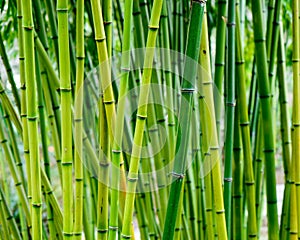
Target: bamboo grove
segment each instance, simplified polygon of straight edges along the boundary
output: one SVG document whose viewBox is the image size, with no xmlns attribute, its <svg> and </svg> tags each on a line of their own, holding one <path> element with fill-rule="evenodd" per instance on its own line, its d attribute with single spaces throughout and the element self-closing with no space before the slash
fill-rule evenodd
<svg viewBox="0 0 300 240">
<path fill-rule="evenodd" d="M 299 0 L 107 0 L 33 0 L 0 0 L 0 235 L 0 239 L 165 239 L 237 239 L 300 239 L 300 23 Z"/>
</svg>

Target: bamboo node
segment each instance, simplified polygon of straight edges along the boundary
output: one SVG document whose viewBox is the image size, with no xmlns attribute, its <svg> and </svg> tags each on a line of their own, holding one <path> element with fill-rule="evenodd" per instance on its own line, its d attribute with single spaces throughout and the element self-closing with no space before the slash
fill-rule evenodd
<svg viewBox="0 0 300 240">
<path fill-rule="evenodd" d="M 127 235 L 122 233 L 121 236 L 122 238 L 127 239 L 131 239 L 131 235 Z"/>
<path fill-rule="evenodd" d="M 116 231 L 118 230 L 118 226 L 109 226 L 109 230 Z"/>
<path fill-rule="evenodd" d="M 248 237 L 251 238 L 256 238 L 257 236 L 257 234 L 249 234 Z"/>
<path fill-rule="evenodd" d="M 35 208 L 39 208 L 43 205 L 40 203 L 32 203 L 32 207 Z"/>
<path fill-rule="evenodd" d="M 27 115 L 27 120 L 30 121 L 36 121 L 37 120 L 37 116 L 33 116 L 29 117 Z"/>
<path fill-rule="evenodd" d="M 99 165 L 101 167 L 107 167 L 111 164 L 108 162 L 100 162 Z"/>
<path fill-rule="evenodd" d="M 68 12 L 68 8 L 58 8 L 56 9 L 59 14 L 59 12 L 63 13 Z"/>
<path fill-rule="evenodd" d="M 108 229 L 97 229 L 97 232 L 101 234 L 107 233 L 108 231 Z"/>
<path fill-rule="evenodd" d="M 254 185 L 254 181 L 245 181 L 245 185 L 249 186 Z"/>
<path fill-rule="evenodd" d="M 126 179 L 130 182 L 137 182 L 138 181 L 138 177 L 132 178 L 133 177 L 129 177 Z"/>
<path fill-rule="evenodd" d="M 268 94 L 265 94 L 267 95 L 260 95 L 259 97 L 262 99 L 268 98 L 272 95 Z"/>
<path fill-rule="evenodd" d="M 181 173 L 171 172 L 170 174 L 174 177 L 178 179 L 183 179 L 185 175 Z"/>
<path fill-rule="evenodd" d="M 232 182 L 233 180 L 233 178 L 224 178 L 224 181 L 227 182 Z"/>
<path fill-rule="evenodd" d="M 225 213 L 225 209 L 220 210 L 216 211 L 216 214 L 221 214 Z"/>
<path fill-rule="evenodd" d="M 234 102 L 226 102 L 226 105 L 230 107 L 235 107 L 236 105 L 236 103 Z"/>
<path fill-rule="evenodd" d="M 154 31 L 158 29 L 159 29 L 159 25 L 150 25 L 149 23 L 148 27 L 150 30 L 154 30 Z"/>
<path fill-rule="evenodd" d="M 137 114 L 137 118 L 142 119 L 140 120 L 144 120 L 148 117 L 145 115 L 143 115 Z"/>
<path fill-rule="evenodd" d="M 274 151 L 274 149 L 265 149 L 264 152 L 267 153 L 273 153 Z"/>
<path fill-rule="evenodd" d="M 73 235 L 72 231 L 71 233 L 67 232 L 63 232 L 63 235 L 66 236 L 72 236 Z"/>
<path fill-rule="evenodd" d="M 23 184 L 20 182 L 19 182 L 14 185 L 17 187 L 19 186 Z"/>
<path fill-rule="evenodd" d="M 62 92 L 70 92 L 71 90 L 71 88 L 65 88 L 61 87 L 58 89 Z"/>
<path fill-rule="evenodd" d="M 104 37 L 95 37 L 95 41 L 97 42 L 101 42 L 105 40 L 106 39 L 105 35 Z"/>
<path fill-rule="evenodd" d="M 241 128 L 242 127 L 249 126 L 250 122 L 242 122 L 244 123 L 240 123 Z"/>
<path fill-rule="evenodd" d="M 192 93 L 196 90 L 193 88 L 182 88 L 181 91 L 183 93 Z"/>
</svg>

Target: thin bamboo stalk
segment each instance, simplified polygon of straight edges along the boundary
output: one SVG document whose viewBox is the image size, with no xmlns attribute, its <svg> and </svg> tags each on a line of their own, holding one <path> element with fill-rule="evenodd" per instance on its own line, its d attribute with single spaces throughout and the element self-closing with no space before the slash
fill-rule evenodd
<svg viewBox="0 0 300 240">
<path fill-rule="evenodd" d="M 74 115 L 75 127 L 75 149 L 74 153 L 75 157 L 75 199 L 74 206 L 75 210 L 74 217 L 74 239 L 78 239 L 78 240 L 82 238 L 83 224 L 83 164 L 82 128 L 83 128 L 82 120 L 83 102 L 84 75 L 84 58 L 85 60 L 84 51 L 84 0 L 80 0 L 76 2 L 76 54 L 76 78 L 75 101 L 74 109 L 75 113 Z"/>
<path fill-rule="evenodd" d="M 218 90 L 218 92 L 221 96 L 223 91 L 222 89 L 223 85 L 222 82 L 224 77 L 225 55 L 225 47 L 226 27 L 226 23 L 225 19 L 227 15 L 227 0 L 218 0 L 218 4 L 217 9 L 218 10 L 217 17 L 216 39 L 217 39 L 216 45 L 215 66 L 215 70 L 214 81 Z M 221 116 L 221 98 L 217 96 L 215 96 L 215 108 L 216 114 L 217 128 L 219 139 L 220 139 Z"/>
<path fill-rule="evenodd" d="M 299 1 L 292 1 L 293 10 L 292 14 L 293 18 L 293 54 L 292 58 L 293 64 L 293 109 L 292 117 L 293 130 L 293 139 L 292 137 L 293 144 L 293 148 L 292 157 L 294 162 L 295 172 L 294 172 L 296 192 L 297 206 L 297 212 L 298 234 L 298 239 L 300 236 L 300 200 L 299 202 L 300 196 L 300 160 L 299 162 L 300 156 L 300 108 L 300 80 L 299 76 L 300 66 L 299 55 L 300 57 L 300 48 L 299 43 L 300 39 L 299 36 Z"/>
<path fill-rule="evenodd" d="M 226 124 L 225 147 L 225 155 L 224 178 L 224 203 L 225 209 L 226 225 L 227 229 L 228 239 L 231 239 L 231 206 L 232 184 L 232 168 L 233 146 L 234 128 L 235 90 L 235 4 L 235 0 L 229 0 L 228 5 L 228 20 L 227 24 L 228 32 L 228 57 L 227 61 L 228 65 L 228 74 L 226 84 L 227 95 L 226 102 Z"/>
</svg>

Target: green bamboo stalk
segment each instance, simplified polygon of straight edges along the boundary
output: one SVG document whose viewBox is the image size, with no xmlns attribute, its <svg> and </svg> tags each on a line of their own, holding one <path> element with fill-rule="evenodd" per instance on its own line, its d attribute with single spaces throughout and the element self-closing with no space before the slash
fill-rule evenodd
<svg viewBox="0 0 300 240">
<path fill-rule="evenodd" d="M 291 144 L 291 139 L 289 117 L 288 104 L 287 93 L 287 89 L 285 77 L 286 71 L 285 66 L 286 62 L 285 57 L 285 50 L 283 36 L 283 32 L 282 21 L 280 25 L 278 56 L 278 84 L 279 90 L 280 112 L 281 132 L 283 155 L 283 164 L 285 176 L 285 186 L 281 217 L 280 232 L 280 239 L 286 239 L 287 234 L 288 216 L 290 197 L 290 191 L 291 187 L 290 182 L 291 160 L 291 151 L 292 153 Z"/>
<path fill-rule="evenodd" d="M 74 115 L 75 127 L 75 149 L 74 153 L 75 157 L 75 177 L 76 181 L 75 186 L 75 201 L 74 206 L 75 210 L 74 217 L 74 239 L 78 239 L 78 240 L 82 238 L 83 224 L 83 164 L 82 160 L 83 156 L 82 149 L 82 130 L 83 126 L 82 121 L 83 99 L 84 77 L 84 58 L 85 60 L 84 51 L 84 2 L 85 1 L 81 0 L 76 2 L 76 11 L 77 9 L 76 16 L 76 78 L 75 101 L 74 109 L 75 113 Z"/>
<path fill-rule="evenodd" d="M 32 208 L 31 212 L 32 216 L 32 239 L 42 239 L 42 202 L 41 185 L 40 162 L 38 144 L 38 130 L 37 113 L 36 80 L 35 66 L 34 45 L 33 19 L 32 14 L 32 1 L 28 2 L 22 1 L 23 22 L 24 34 L 25 58 L 26 87 L 26 97 L 27 111 L 28 131 L 29 147 L 30 155 L 30 172 L 31 176 L 35 176 L 32 180 L 31 184 L 32 194 Z"/>
<path fill-rule="evenodd" d="M 50 161 L 48 153 L 48 149 L 46 129 L 46 125 L 44 109 L 44 105 L 42 89 L 41 82 L 42 81 L 41 76 L 40 66 L 39 62 L 38 55 L 36 48 L 35 49 L 35 56 L 36 62 L 35 60 L 36 74 L 37 90 L 38 106 L 38 110 L 40 126 L 41 132 L 42 132 L 41 137 L 42 149 L 43 153 L 44 167 L 46 174 L 50 181 L 50 175 Z"/>
<path fill-rule="evenodd" d="M 209 209 L 207 210 L 212 211 L 212 218 L 211 222 L 213 225 L 215 221 L 217 226 L 213 226 L 211 230 L 213 234 L 216 231 L 217 236 L 221 239 L 227 239 L 226 227 L 225 220 L 225 214 L 223 202 L 223 194 L 221 180 L 221 168 L 219 160 L 220 159 L 218 137 L 215 117 L 213 95 L 213 91 L 211 79 L 210 62 L 210 58 L 208 38 L 207 24 L 208 23 L 204 22 L 203 33 L 201 41 L 201 48 L 199 62 L 202 67 L 199 71 L 199 80 L 200 98 L 206 103 L 202 106 L 204 113 L 204 122 L 201 121 L 202 126 L 205 122 L 206 126 L 202 130 L 204 136 L 210 137 L 207 141 L 206 145 L 207 147 L 203 149 L 206 154 L 204 161 L 204 166 L 203 166 L 205 175 L 211 174 L 213 188 L 211 188 L 211 194 L 213 194 L 214 208 Z"/>
<path fill-rule="evenodd" d="M 136 127 L 135 128 L 133 143 L 134 143 L 131 156 L 130 163 L 129 172 L 127 178 L 127 188 L 128 190 L 126 195 L 124 215 L 122 232 L 121 237 L 123 239 L 127 239 L 131 237 L 130 229 L 134 205 L 134 201 L 136 188 L 138 177 L 139 162 L 141 154 L 141 150 L 140 147 L 142 146 L 145 124 L 147 116 L 147 106 L 148 98 L 150 91 L 149 85 L 151 82 L 152 68 L 154 53 L 155 42 L 159 26 L 159 23 L 162 6 L 163 1 L 159 0 L 154 0 L 149 27 L 147 40 L 143 74 L 138 106 Z"/>
<path fill-rule="evenodd" d="M 113 38 L 113 31 L 112 8 L 112 0 L 103 0 L 102 2 L 103 20 L 106 38 L 107 49 L 108 53 L 108 57 L 111 58 L 112 54 Z"/>
<path fill-rule="evenodd" d="M 18 28 L 18 34 L 19 56 L 20 73 L 21 95 L 21 110 L 20 112 L 22 124 L 21 132 L 22 136 L 24 154 L 26 171 L 27 175 L 27 187 L 26 185 L 27 193 L 27 197 L 30 202 L 31 200 L 32 194 L 31 185 L 30 160 L 29 151 L 28 129 L 27 120 L 27 115 L 26 92 L 25 69 L 24 41 L 23 23 L 22 6 L 22 1 L 18 0 L 17 3 Z"/>
<path fill-rule="evenodd" d="M 227 89 L 226 110 L 226 124 L 225 147 L 225 152 L 224 187 L 224 203 L 225 209 L 226 225 L 227 229 L 228 239 L 231 239 L 231 203 L 232 181 L 232 165 L 234 126 L 235 92 L 235 4 L 235 0 L 229 0 L 228 7 L 228 20 L 227 24 L 228 32 L 228 74 L 226 84 L 227 82 L 226 91 Z"/>
<path fill-rule="evenodd" d="M 247 201 L 248 213 L 248 237 L 255 238 L 257 234 L 257 230 L 255 204 L 255 190 L 253 170 L 251 149 L 250 130 L 248 114 L 247 102 L 246 93 L 246 85 L 244 59 L 242 47 L 242 42 L 240 28 L 239 8 L 237 5 L 236 12 L 236 21 L 237 25 L 236 32 L 236 72 L 237 76 L 236 80 L 237 88 L 237 96 L 239 103 L 239 122 L 241 129 L 241 135 L 243 145 L 243 149 L 245 172 L 245 188 Z"/>
<path fill-rule="evenodd" d="M 254 26 L 255 52 L 256 59 L 257 63 L 258 83 L 258 88 L 260 96 L 261 109 L 263 125 L 264 139 L 264 145 L 265 149 L 264 152 L 265 156 L 266 176 L 267 198 L 268 220 L 268 234 L 270 239 L 278 239 L 279 232 L 278 229 L 277 196 L 276 195 L 276 183 L 275 168 L 274 137 L 272 111 L 271 103 L 270 98 L 270 88 L 268 76 L 267 59 L 267 55 L 264 37 L 263 26 L 263 22 L 262 5 L 260 1 L 254 0 L 252 2 L 252 7 Z"/>
<path fill-rule="evenodd" d="M 185 101 L 189 104 L 193 104 L 193 95 L 196 75 L 197 73 L 197 64 L 199 56 L 202 24 L 205 2 L 201 1 L 192 1 L 192 6 L 189 29 L 187 46 L 186 49 L 186 54 L 188 58 L 185 63 L 184 68 L 183 80 L 181 94 L 182 92 L 182 96 L 180 113 L 181 127 L 181 133 L 178 132 L 176 144 L 177 154 L 174 161 L 174 166 L 172 174 L 172 182 L 171 186 L 164 231 L 163 234 L 163 239 L 172 239 L 174 235 L 179 200 L 181 191 L 180 191 L 183 181 L 186 164 L 188 140 L 190 131 L 189 127 L 192 113 L 190 109 L 184 109 Z"/>
<path fill-rule="evenodd" d="M 99 115 L 100 117 L 99 122 L 100 126 L 99 130 L 100 136 L 100 147 L 99 156 L 100 160 L 99 165 L 99 174 L 98 179 L 99 177 L 98 190 L 98 200 L 97 207 L 98 211 L 97 216 L 97 240 L 104 239 L 108 239 L 108 206 L 109 208 L 108 200 L 109 188 L 108 190 L 109 178 L 109 173 L 108 168 L 110 165 L 110 146 L 109 141 L 107 138 L 108 133 L 107 118 L 104 107 L 104 103 L 102 98 L 100 98 L 99 105 Z"/>
<path fill-rule="evenodd" d="M 170 27 L 168 23 L 168 19 L 170 19 L 169 14 L 167 10 L 167 4 L 165 0 L 163 3 L 162 14 L 167 16 L 161 19 L 162 29 L 163 34 L 162 35 L 162 45 L 164 56 L 162 60 L 163 64 L 165 78 L 166 92 L 166 104 L 168 107 L 167 112 L 168 120 L 167 125 L 168 123 L 168 145 L 169 151 L 167 156 L 165 165 L 169 163 L 173 158 L 174 160 L 176 139 L 175 138 L 175 119 L 173 111 L 174 105 L 173 98 L 174 100 L 173 91 L 172 74 L 171 69 L 172 69 L 170 52 L 171 46 L 171 40 L 170 31 Z"/>
<path fill-rule="evenodd" d="M 241 138 L 239 112 L 240 112 L 239 107 L 239 102 L 237 101 L 236 109 L 235 114 L 235 118 L 236 120 L 234 126 L 234 147 L 233 176 L 233 183 L 232 202 L 233 206 L 232 219 L 232 239 L 242 239 L 243 227 L 243 195 L 242 197 L 243 189 L 243 179 L 242 175 L 243 171 L 242 156 L 242 143 Z M 236 19 L 238 25 L 238 16 Z"/>
<path fill-rule="evenodd" d="M 293 64 L 293 109 L 292 117 L 293 130 L 293 149 L 292 156 L 294 163 L 295 171 L 294 173 L 296 190 L 297 208 L 298 237 L 300 237 L 300 205 L 299 198 L 300 200 L 300 160 L 299 162 L 300 156 L 300 110 L 299 112 L 300 104 L 300 80 L 299 76 L 300 66 L 299 56 L 300 52 L 299 41 L 300 41 L 299 34 L 299 1 L 292 1 L 293 10 L 292 14 L 293 18 L 293 54 L 292 58 Z"/>
<path fill-rule="evenodd" d="M 218 10 L 217 17 L 216 40 L 217 38 L 216 47 L 215 66 L 215 70 L 214 81 L 218 90 L 219 95 L 221 96 L 223 91 L 222 90 L 223 84 L 222 82 L 224 77 L 225 55 L 225 48 L 226 26 L 226 21 L 225 19 L 227 15 L 227 0 L 218 0 L 218 4 L 217 9 Z M 217 96 L 215 96 L 215 107 L 217 126 L 218 136 L 220 136 L 221 112 L 221 98 Z"/>
<path fill-rule="evenodd" d="M 290 227 L 288 233 L 289 234 L 288 239 L 292 240 L 296 240 L 298 238 L 298 234 L 299 230 L 298 227 L 298 217 L 299 212 L 297 208 L 297 197 L 295 181 L 295 177 L 296 173 L 295 172 L 296 166 L 295 151 L 298 151 L 293 147 L 295 146 L 294 135 L 294 131 L 292 131 L 292 153 L 291 172 L 291 184 L 290 203 L 290 210 L 289 215 Z M 293 5 L 294 7 L 298 6 L 297 1 L 293 1 Z M 297 15 L 293 14 L 294 19 L 297 21 L 296 16 Z M 293 8 L 293 9 L 297 10 L 294 8 Z"/>
<path fill-rule="evenodd" d="M 125 0 L 124 19 L 124 27 L 123 34 L 122 51 L 121 68 L 122 76 L 120 81 L 120 85 L 118 97 L 118 106 L 116 116 L 116 123 L 114 131 L 114 135 L 115 135 L 112 148 L 112 175 L 113 177 L 111 193 L 111 211 L 109 223 L 109 239 L 111 240 L 116 239 L 117 235 L 118 225 L 119 193 L 120 183 L 120 165 L 122 160 L 122 143 L 124 124 L 124 119 L 126 107 L 126 103 L 125 98 L 128 86 L 129 75 L 130 67 L 130 54 L 131 32 L 132 21 L 133 1 L 131 0 Z"/>
<path fill-rule="evenodd" d="M 63 208 L 64 212 L 63 223 L 63 233 L 64 239 L 71 239 L 73 232 L 73 197 L 72 170 L 73 166 L 72 159 L 72 127 L 71 104 L 72 97 L 71 92 L 70 67 L 69 37 L 68 34 L 68 0 L 61 0 L 57 2 L 58 31 L 59 52 L 60 66 L 59 68 L 60 72 L 60 83 L 61 105 L 61 141 L 62 157 L 63 201 Z"/>
<path fill-rule="evenodd" d="M 57 165 L 57 166 L 61 184 L 62 183 L 62 179 L 61 160 L 61 152 L 59 135 L 58 131 L 57 124 L 55 117 L 55 114 L 53 110 L 54 106 L 52 106 L 52 102 L 50 90 L 50 87 L 48 83 L 48 76 L 46 70 L 44 69 L 45 70 L 41 72 L 42 76 L 42 86 L 46 109 L 48 117 L 48 124 L 50 127 L 51 132 L 52 136 L 52 140 L 55 151 L 55 157 Z"/>
</svg>

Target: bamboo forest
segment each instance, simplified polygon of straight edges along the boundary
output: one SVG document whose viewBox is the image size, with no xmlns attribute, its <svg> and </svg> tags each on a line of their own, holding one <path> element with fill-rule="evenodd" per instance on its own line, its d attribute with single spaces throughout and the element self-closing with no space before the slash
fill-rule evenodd
<svg viewBox="0 0 300 240">
<path fill-rule="evenodd" d="M 102 240 L 148 239 L 177 240 L 241 240 L 245 239 L 296 240 L 300 238 L 300 0 L 55 0 L 0 0 L 0 239 L 35 240 L 45 239 Z"/>
</svg>

